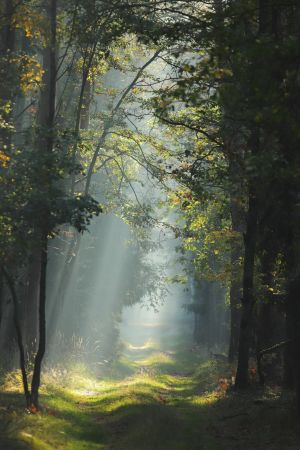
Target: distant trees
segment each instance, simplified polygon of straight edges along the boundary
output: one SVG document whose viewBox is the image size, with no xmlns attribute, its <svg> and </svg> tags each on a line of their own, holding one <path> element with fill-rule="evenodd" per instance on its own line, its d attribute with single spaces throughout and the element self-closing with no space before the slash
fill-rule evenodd
<svg viewBox="0 0 300 450">
<path fill-rule="evenodd" d="M 112 147 L 106 156 L 102 150 L 114 126 L 123 127 L 121 107 L 145 69 L 155 57 L 138 70 L 125 91 L 120 93 L 118 89 L 109 94 L 102 86 L 102 78 L 110 68 L 122 68 L 122 61 L 118 62 L 118 57 L 110 53 L 115 41 L 121 39 L 114 51 L 125 49 L 127 43 L 122 43 L 121 37 L 127 32 L 127 27 L 117 6 L 105 2 L 62 2 L 54 0 L 45 2 L 2 2 L 0 13 L 0 25 L 2 34 L 0 60 L 1 69 L 0 138 L 0 219 L 1 317 L 6 314 L 6 322 L 3 326 L 3 347 L 12 341 L 14 324 L 20 356 L 27 407 L 37 410 L 42 362 L 46 348 L 46 315 L 49 248 L 49 240 L 59 235 L 61 227 L 74 227 L 78 234 L 70 233 L 69 247 L 63 249 L 67 261 L 77 250 L 78 235 L 84 231 L 93 216 L 102 212 L 99 203 L 89 193 L 93 188 L 92 177 L 98 165 L 106 168 L 106 184 L 110 172 L 114 178 L 116 167 L 121 176 L 116 182 L 119 191 L 124 181 L 128 186 L 127 168 L 123 158 L 131 159 L 130 152 L 125 145 L 122 150 L 113 152 Z M 102 95 L 107 106 L 95 115 L 97 128 L 89 134 L 90 106 L 97 95 Z M 33 364 L 31 391 L 27 377 L 28 357 Z M 144 293 L 151 290 L 151 276 L 139 291 Z M 126 290 L 139 298 L 137 280 L 135 289 L 128 285 Z M 62 277 L 62 285 L 68 281 L 68 269 L 63 268 L 67 275 Z M 126 299 L 124 292 L 124 303 L 137 301 Z M 61 300 L 59 291 L 56 302 Z M 12 300 L 8 306 L 7 297 Z"/>
<path fill-rule="evenodd" d="M 28 407 L 38 408 L 38 395 L 40 380 L 41 366 L 46 346 L 46 330 L 45 317 L 48 240 L 56 234 L 60 224 L 71 223 L 82 233 L 94 214 L 99 214 L 100 208 L 97 202 L 91 197 L 70 196 L 65 189 L 64 182 L 68 174 L 78 170 L 59 141 L 55 118 L 56 90 L 56 46 L 57 7 L 55 1 L 49 0 L 44 11 L 44 15 L 41 19 L 49 32 L 43 51 L 43 80 L 38 79 L 39 65 L 27 68 L 28 72 L 20 76 L 17 72 L 12 82 L 15 91 L 29 88 L 33 82 L 40 81 L 42 86 L 39 104 L 36 130 L 29 142 L 24 141 L 20 144 L 15 137 L 14 111 L 16 98 L 11 94 L 9 98 L 4 99 L 7 103 L 3 105 L 3 110 L 10 113 L 3 116 L 1 175 L 1 239 L 3 244 L 1 248 L 1 269 L 13 300 L 15 322 L 21 354 L 24 388 Z M 25 318 L 35 328 L 35 314 L 38 315 L 38 346 L 34 361 L 34 367 L 30 393 L 29 393 L 24 360 L 24 344 L 22 340 L 22 328 L 19 313 L 15 310 L 19 308 L 18 297 L 22 295 L 16 286 L 21 271 L 27 270 L 28 259 L 32 253 L 38 254 L 40 265 L 38 272 L 34 275 L 39 286 L 38 293 L 39 298 L 36 304 L 38 310 L 33 316 Z M 18 29 L 27 36 L 32 36 L 31 28 L 24 18 L 18 23 L 18 8 L 24 7 L 21 1 L 7 14 L 3 11 L 8 23 L 4 20 L 4 32 L 8 27 L 11 33 Z M 10 45 L 3 50 L 2 61 L 8 58 L 16 65 L 23 63 L 24 58 L 28 57 L 22 50 L 16 49 Z M 28 297 L 29 301 L 34 302 L 34 298 Z M 25 12 L 30 14 L 30 9 Z M 6 139 L 9 133 L 10 139 Z"/>
</svg>

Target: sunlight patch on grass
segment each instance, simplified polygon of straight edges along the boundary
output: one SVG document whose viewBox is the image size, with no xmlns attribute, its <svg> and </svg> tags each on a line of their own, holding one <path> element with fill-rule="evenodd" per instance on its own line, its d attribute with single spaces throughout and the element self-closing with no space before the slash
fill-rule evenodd
<svg viewBox="0 0 300 450">
<path fill-rule="evenodd" d="M 173 375 L 165 375 L 163 374 L 158 376 L 157 380 L 159 380 L 167 389 L 171 389 L 176 393 L 184 392 L 188 389 L 192 389 L 196 387 L 196 382 L 190 377 L 180 377 Z"/>
<path fill-rule="evenodd" d="M 91 390 L 95 389 L 97 382 L 95 377 L 87 368 L 84 364 L 78 363 L 63 369 L 58 367 L 44 370 L 42 381 L 44 385 L 58 385 L 61 387 L 65 387 L 69 389 L 78 389 Z"/>
<path fill-rule="evenodd" d="M 3 381 L 0 390 L 4 392 L 12 392 L 17 393 L 21 391 L 22 391 L 23 387 L 22 382 L 22 378 L 20 370 L 15 370 L 10 372 L 3 377 Z"/>
<path fill-rule="evenodd" d="M 80 402 L 79 398 L 58 388 L 49 395 L 41 398 L 43 408 L 42 412 L 35 415 L 29 414 L 23 414 L 22 422 L 20 425 L 21 430 L 19 434 L 20 440 L 30 444 L 31 450 L 52 450 L 56 449 L 71 450 L 100 450 L 103 442 L 103 432 L 101 428 L 90 420 L 89 412 L 81 410 L 79 406 Z"/>
<path fill-rule="evenodd" d="M 132 351 L 138 351 L 145 350 L 143 351 L 150 350 L 158 350 L 159 348 L 159 343 L 156 341 L 152 339 L 148 339 L 144 344 L 139 346 L 133 345 L 130 343 L 125 343 L 125 348 Z"/>
<path fill-rule="evenodd" d="M 142 360 L 140 362 L 141 364 L 148 365 L 155 365 L 163 363 L 170 363 L 175 364 L 175 362 L 173 356 L 168 353 L 164 352 L 157 352 Z"/>
<path fill-rule="evenodd" d="M 220 394 L 216 391 L 213 392 L 197 396 L 192 396 L 188 401 L 189 404 L 194 405 L 198 405 L 205 406 L 214 404 L 220 400 Z"/>
<path fill-rule="evenodd" d="M 253 395 L 226 393 L 218 382 L 232 371 L 229 365 L 203 360 L 199 354 L 181 348 L 174 351 L 153 351 L 150 355 L 145 351 L 143 359 L 139 362 L 124 356 L 101 373 L 86 371 L 78 365 L 64 372 L 50 371 L 43 376 L 44 385 L 41 392 L 42 413 L 34 415 L 26 413 L 18 374 L 12 373 L 6 380 L 7 391 L 0 393 L 1 408 L 0 413 L 0 449 L 2 436 L 5 442 L 27 443 L 30 450 L 200 450 L 253 449 L 258 440 L 268 449 L 268 442 L 277 442 L 273 450 L 295 450 L 293 432 L 297 429 L 287 405 L 273 389 L 260 394 L 259 403 L 253 402 Z M 275 431 L 269 427 L 271 413 Z M 281 437 L 283 422 L 287 431 Z M 131 350 L 133 359 L 139 350 Z M 286 447 L 287 439 L 291 441 Z M 257 434 L 261 426 L 262 432 Z"/>
<path fill-rule="evenodd" d="M 53 447 L 46 443 L 42 440 L 33 435 L 26 432 L 21 432 L 20 435 L 20 437 L 23 441 L 31 446 L 31 448 L 41 450 L 53 450 Z"/>
</svg>

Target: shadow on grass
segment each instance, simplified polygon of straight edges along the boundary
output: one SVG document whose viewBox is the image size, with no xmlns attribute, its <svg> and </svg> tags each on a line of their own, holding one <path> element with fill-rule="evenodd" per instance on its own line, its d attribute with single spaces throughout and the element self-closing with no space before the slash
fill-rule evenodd
<svg viewBox="0 0 300 450">
<path fill-rule="evenodd" d="M 251 450 L 259 450 L 300 450 L 300 424 L 293 411 L 289 402 L 285 402 L 280 399 L 267 399 L 256 402 L 250 394 L 239 395 L 231 393 L 225 397 L 217 398 L 212 400 L 194 397 L 187 400 L 183 396 L 179 402 L 162 404 L 157 403 L 121 406 L 114 411 L 109 420 L 109 427 L 111 439 L 109 449 L 136 450 Z"/>
<path fill-rule="evenodd" d="M 274 391 L 256 391 L 240 394 L 232 392 L 224 393 L 216 391 L 218 380 L 230 367 L 203 360 L 199 355 L 182 351 L 164 352 L 155 350 L 147 353 L 139 363 L 122 358 L 119 368 L 128 377 L 122 380 L 117 372 L 118 366 L 114 368 L 116 376 L 107 382 L 103 379 L 89 395 L 78 391 L 71 391 L 58 386 L 48 386 L 47 391 L 41 397 L 41 402 L 45 408 L 43 414 L 29 415 L 24 412 L 24 400 L 21 394 L 7 393 L 0 393 L 0 450 L 49 450 L 53 449 L 72 450 L 251 450 L 300 450 L 300 422 L 294 414 L 290 398 L 284 398 Z"/>
<path fill-rule="evenodd" d="M 0 450 L 54 449 L 58 448 L 80 450 L 90 450 L 104 448 L 104 435 L 102 427 L 93 419 L 90 411 L 80 407 L 80 403 L 72 396 L 59 389 L 60 390 L 54 390 L 49 394 L 42 394 L 40 400 L 42 406 L 41 412 L 35 415 L 27 413 L 24 406 L 24 400 L 22 394 L 0 393 L 1 418 L 0 437 Z"/>
</svg>

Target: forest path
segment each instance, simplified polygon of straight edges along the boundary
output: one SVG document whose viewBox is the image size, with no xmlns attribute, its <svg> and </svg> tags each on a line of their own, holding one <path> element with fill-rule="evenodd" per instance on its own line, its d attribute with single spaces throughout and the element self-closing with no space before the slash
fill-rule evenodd
<svg viewBox="0 0 300 450">
<path fill-rule="evenodd" d="M 190 450 L 293 450 L 300 450 L 300 424 L 293 414 L 289 401 L 282 399 L 276 390 L 244 395 L 226 392 L 223 379 L 230 374 L 230 368 L 225 364 L 221 365 L 204 359 L 188 345 L 175 345 L 167 347 L 157 342 L 149 340 L 142 345 L 127 345 L 121 358 L 103 372 L 101 377 L 94 378 L 80 365 L 72 372 L 51 371 L 44 376 L 44 387 L 41 400 L 43 411 L 35 415 L 24 413 L 22 396 L 15 391 L 18 380 L 15 374 L 11 376 L 10 383 L 0 395 L 1 406 L 0 413 L 2 426 L 0 430 L 0 450 L 9 450 Z"/>
<path fill-rule="evenodd" d="M 292 412 L 290 399 L 282 399 L 276 389 L 243 394 L 237 394 L 228 388 L 228 383 L 231 377 L 231 367 L 227 364 L 209 360 L 200 355 L 199 351 L 186 344 L 169 346 L 149 340 L 144 345 L 128 346 L 124 358 L 120 362 L 124 369 L 135 368 L 135 373 L 118 387 L 118 403 L 109 410 L 109 415 L 104 422 L 110 437 L 108 450 L 251 450 L 300 450 L 300 425 Z"/>
</svg>

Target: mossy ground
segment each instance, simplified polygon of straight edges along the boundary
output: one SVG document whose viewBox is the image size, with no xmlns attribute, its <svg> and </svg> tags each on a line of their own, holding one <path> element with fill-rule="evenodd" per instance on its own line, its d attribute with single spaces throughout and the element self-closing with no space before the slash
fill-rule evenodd
<svg viewBox="0 0 300 450">
<path fill-rule="evenodd" d="M 295 415 L 291 399 L 274 388 L 250 393 L 240 394 L 224 390 L 219 378 L 230 377 L 230 367 L 205 360 L 197 353 L 186 347 L 161 349 L 153 342 L 141 347 L 128 346 L 122 358 L 97 378 L 90 375 L 84 367 L 77 367 L 71 372 L 55 370 L 46 372 L 41 397 L 42 411 L 35 415 L 25 412 L 18 376 L 12 373 L 5 379 L 0 395 L 0 450 L 52 450 L 56 449 L 71 450 L 254 450 L 300 450 L 300 421 Z"/>
</svg>

